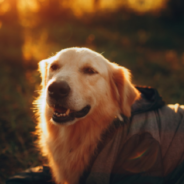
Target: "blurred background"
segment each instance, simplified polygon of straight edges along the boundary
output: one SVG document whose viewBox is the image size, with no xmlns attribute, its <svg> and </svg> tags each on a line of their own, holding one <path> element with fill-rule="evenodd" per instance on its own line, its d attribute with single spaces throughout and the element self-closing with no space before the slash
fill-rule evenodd
<svg viewBox="0 0 184 184">
<path fill-rule="evenodd" d="M 9 176 L 24 169 L 45 163 L 45 160 L 40 155 L 34 144 L 36 138 L 33 133 L 35 128 L 35 121 L 32 102 L 38 95 L 36 90 L 39 90 L 40 78 L 37 68 L 37 63 L 41 60 L 51 56 L 61 49 L 74 46 L 87 47 L 101 53 L 112 62 L 118 63 L 130 69 L 133 75 L 132 78 L 134 84 L 151 86 L 157 89 L 167 103 L 177 103 L 184 104 L 184 15 L 184 0 L 78 0 L 0 0 L 0 109 L 0 183 L 4 183 L 5 179 Z"/>
</svg>

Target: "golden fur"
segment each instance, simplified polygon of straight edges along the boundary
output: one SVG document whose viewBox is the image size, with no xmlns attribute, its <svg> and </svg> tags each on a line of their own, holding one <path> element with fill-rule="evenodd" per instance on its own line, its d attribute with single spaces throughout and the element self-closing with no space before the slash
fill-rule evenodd
<svg viewBox="0 0 184 184">
<path fill-rule="evenodd" d="M 122 121 L 121 113 L 128 117 L 131 115 L 131 106 L 135 100 L 139 97 L 139 93 L 130 82 L 130 75 L 128 70 L 113 63 L 111 63 L 101 55 L 95 52 L 85 48 L 70 48 L 61 51 L 54 56 L 39 63 L 39 68 L 42 78 L 42 92 L 40 96 L 37 100 L 38 113 L 39 119 L 36 133 L 39 135 L 39 145 L 44 155 L 48 158 L 50 167 L 51 167 L 54 180 L 59 184 L 77 184 L 81 175 L 88 165 L 97 145 L 101 138 L 101 134 L 107 129 L 115 117 L 119 117 Z M 68 106 L 72 109 L 78 110 L 88 103 L 91 107 L 90 112 L 85 117 L 76 119 L 75 121 L 64 124 L 53 123 L 52 118 L 53 111 L 47 103 L 48 94 L 47 93 L 48 87 L 52 82 L 60 79 L 61 78 L 65 80 L 69 83 L 72 93 L 69 99 Z M 97 73 L 92 75 L 82 72 L 84 67 L 92 67 Z M 59 68 L 57 71 L 52 72 L 50 68 L 53 63 L 56 63 Z"/>
</svg>

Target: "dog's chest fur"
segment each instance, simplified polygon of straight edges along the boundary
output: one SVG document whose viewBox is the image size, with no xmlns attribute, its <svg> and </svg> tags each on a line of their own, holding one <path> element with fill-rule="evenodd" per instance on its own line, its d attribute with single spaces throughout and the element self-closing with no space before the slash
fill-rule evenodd
<svg viewBox="0 0 184 184">
<path fill-rule="evenodd" d="M 94 126 L 89 127 L 89 125 L 85 126 L 86 121 L 85 119 L 85 123 L 79 122 L 71 128 L 71 126 L 62 127 L 62 130 L 51 131 L 51 135 L 47 138 L 47 142 L 46 146 L 48 151 L 48 155 L 50 164 L 54 178 L 55 178 L 56 182 L 61 183 L 67 182 L 71 184 L 75 184 L 78 183 L 79 179 L 83 172 L 88 166 L 97 146 L 97 145 L 101 138 L 101 134 L 104 128 L 102 125 L 100 129 L 96 129 L 93 121 L 88 123 Z M 52 128 L 59 128 L 50 124 L 49 130 L 52 130 Z"/>
</svg>

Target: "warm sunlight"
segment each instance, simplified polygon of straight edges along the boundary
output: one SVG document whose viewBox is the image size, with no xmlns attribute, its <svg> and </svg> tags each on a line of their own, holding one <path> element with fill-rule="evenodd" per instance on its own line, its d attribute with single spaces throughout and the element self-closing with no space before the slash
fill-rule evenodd
<svg viewBox="0 0 184 184">
<path fill-rule="evenodd" d="M 80 16 L 81 14 L 82 16 L 83 12 L 93 12 L 96 10 L 110 9 L 112 10 L 117 8 L 121 6 L 125 6 L 135 10 L 136 11 L 140 12 L 155 11 L 155 10 L 163 8 L 165 5 L 167 0 L 126 0 L 122 1 L 108 0 L 87 0 L 89 1 L 83 0 L 75 0 L 73 1 L 63 1 L 61 2 L 61 6 L 66 6 L 70 7 L 74 10 L 75 14 Z M 19 0 L 19 2 L 18 6 L 20 11 L 38 11 L 40 7 L 39 6 L 37 0 L 29 0 L 23 1 L 25 0 Z M 4 10 L 7 9 L 7 4 L 6 6 L 2 6 L 1 9 L 3 8 Z M 5 0 L 0 0 L 0 3 L 4 1 Z"/>
<path fill-rule="evenodd" d="M 166 0 L 128 0 L 128 6 L 139 12 L 143 12 L 154 11 L 158 9 L 160 9 L 164 7 Z"/>
<path fill-rule="evenodd" d="M 23 0 L 19 0 L 18 7 L 19 11 L 38 11 L 39 8 L 36 0 L 25 0 L 27 1 Z"/>
<path fill-rule="evenodd" d="M 6 2 L 3 1 L 5 0 L 0 0 L 0 15 L 1 15 L 9 11 L 10 9 L 10 5 Z"/>
<path fill-rule="evenodd" d="M 34 40 L 33 36 L 28 30 L 38 24 L 39 20 L 38 21 L 39 17 L 32 15 L 37 12 L 43 9 L 41 5 L 55 2 L 50 0 L 44 0 L 40 1 L 36 0 L 17 0 L 18 4 L 17 3 L 17 8 L 19 12 L 19 20 L 21 25 L 24 29 L 24 43 L 22 49 L 23 56 L 26 61 L 33 59 L 38 60 L 48 56 L 42 54 L 44 53 L 39 51 L 40 49 L 45 50 L 44 54 L 48 52 L 49 47 L 46 43 L 47 35 L 46 31 L 41 32 L 37 35 L 38 39 Z M 150 11 L 151 12 L 164 7 L 166 0 L 125 0 L 121 1 L 109 0 L 75 0 L 71 1 L 63 0 L 61 1 L 57 1 L 61 7 L 68 8 L 72 9 L 76 17 L 82 17 L 84 13 L 93 13 L 98 10 L 114 10 L 120 7 L 126 7 L 131 9 L 138 13 L 142 13 Z M 0 0 L 0 15 L 12 10 L 11 9 L 11 0 Z M 1 28 L 1 23 L 0 26 Z"/>
<path fill-rule="evenodd" d="M 49 56 L 46 54 L 48 51 L 48 47 L 46 43 L 47 36 L 48 36 L 46 31 L 43 31 L 42 33 L 37 40 L 33 39 L 33 36 L 27 31 L 25 31 L 24 36 L 24 44 L 22 48 L 23 57 L 25 61 L 36 60 L 38 61 L 44 58 Z M 40 50 L 44 50 L 44 52 L 40 52 Z"/>
</svg>

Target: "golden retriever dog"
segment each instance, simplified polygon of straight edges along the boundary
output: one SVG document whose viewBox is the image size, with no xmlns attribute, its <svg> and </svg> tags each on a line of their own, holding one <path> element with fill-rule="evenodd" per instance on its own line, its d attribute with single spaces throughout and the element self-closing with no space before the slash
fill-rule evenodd
<svg viewBox="0 0 184 184">
<path fill-rule="evenodd" d="M 41 139 L 40 145 L 42 146 L 43 152 L 48 157 L 54 178 L 57 183 L 65 183 L 74 184 L 78 182 L 79 178 L 89 163 L 91 157 L 94 152 L 101 137 L 102 132 L 105 131 L 116 116 L 122 120 L 121 113 L 128 117 L 131 115 L 131 106 L 135 100 L 139 97 L 139 93 L 131 83 L 128 70 L 115 64 L 111 63 L 101 55 L 95 52 L 85 48 L 71 48 L 60 51 L 54 56 L 39 63 L 40 69 L 42 76 L 42 84 L 43 90 L 39 100 L 41 100 L 39 109 L 40 117 L 39 131 L 41 128 Z"/>
<path fill-rule="evenodd" d="M 129 71 L 125 68 L 110 62 L 101 55 L 87 48 L 70 48 L 62 50 L 52 57 L 48 59 L 42 60 L 39 64 L 39 69 L 41 73 L 42 81 L 42 91 L 40 96 L 37 101 L 38 107 L 38 120 L 37 133 L 39 136 L 39 145 L 43 154 L 47 157 L 51 168 L 54 181 L 58 184 L 78 184 L 85 170 L 90 167 L 91 161 L 96 152 L 98 146 L 102 139 L 102 135 L 107 131 L 109 127 L 115 119 L 119 119 L 118 121 L 123 122 L 125 117 L 131 117 L 131 108 L 134 102 L 140 99 L 140 93 L 131 82 Z M 153 139 L 147 134 L 140 140 L 150 140 L 145 144 L 148 148 L 151 144 L 154 149 L 149 149 L 144 153 L 143 147 L 138 150 L 136 154 L 132 155 L 123 165 L 129 171 L 137 174 L 139 169 L 150 170 L 158 159 L 159 148 L 157 143 L 148 142 Z M 106 147 L 107 155 L 104 151 L 99 159 L 99 162 L 111 155 L 114 150 L 119 150 L 118 146 L 123 138 L 118 138 L 111 142 L 111 147 Z M 97 173 L 110 173 L 112 169 L 108 170 L 109 167 L 113 168 L 111 161 L 114 157 L 108 160 L 108 167 L 104 164 L 96 164 L 100 167 L 90 169 L 97 171 Z M 137 170 L 137 160 L 140 156 L 144 156 L 152 152 L 155 155 L 150 158 L 151 162 L 144 162 Z M 131 164 L 130 160 L 136 161 L 133 167 L 135 170 L 130 169 Z M 117 130 L 116 136 L 121 136 L 124 127 L 119 134 Z M 134 129 L 130 129 L 131 135 L 135 135 Z M 153 133 L 151 137 L 156 138 L 157 134 Z M 133 140 L 138 141 L 140 136 Z M 95 181 L 90 180 L 93 184 Z M 127 150 L 130 148 L 127 145 Z M 104 169 L 99 169 L 103 166 Z M 95 183 L 102 183 L 97 181 Z M 131 140 L 127 138 L 126 140 Z"/>
</svg>

